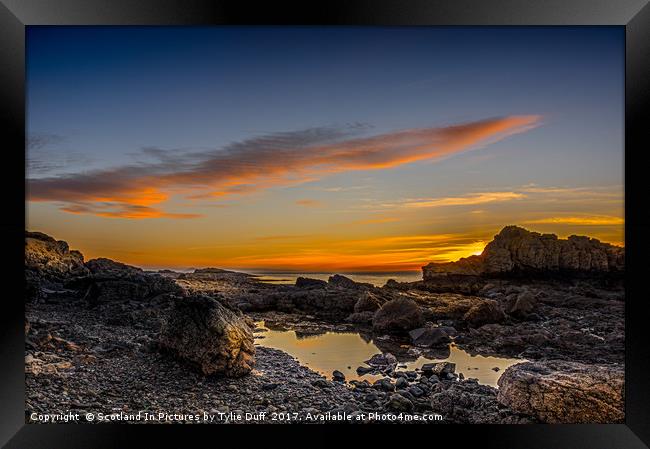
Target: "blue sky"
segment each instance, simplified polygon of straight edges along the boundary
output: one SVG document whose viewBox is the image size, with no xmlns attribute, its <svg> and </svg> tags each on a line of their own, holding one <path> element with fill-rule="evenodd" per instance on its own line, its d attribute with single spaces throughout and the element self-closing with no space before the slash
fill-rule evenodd
<svg viewBox="0 0 650 449">
<path fill-rule="evenodd" d="M 91 253 L 100 251 L 90 243 L 115 228 L 118 236 L 140 232 L 143 216 L 154 220 L 159 230 L 178 220 L 201 235 L 229 215 L 233 227 L 263 212 L 274 229 L 255 228 L 256 237 L 283 232 L 282 216 L 292 214 L 298 201 L 301 207 L 305 227 L 338 220 L 329 218 L 343 207 L 347 215 L 363 222 L 363 213 L 407 200 L 470 196 L 482 192 L 519 192 L 525 187 L 618 193 L 618 202 L 585 201 L 573 210 L 562 209 L 563 200 L 535 199 L 529 191 L 525 200 L 504 211 L 505 202 L 489 200 L 491 219 L 486 223 L 458 209 L 445 225 L 439 212 L 415 219 L 419 227 L 402 227 L 386 222 L 384 231 L 373 229 L 371 233 L 385 237 L 403 233 L 448 233 L 462 223 L 475 223 L 468 235 L 488 237 L 499 221 L 622 216 L 624 39 L 623 27 L 202 27 L 27 27 L 28 177 L 36 197 L 30 198 L 28 226 L 69 236 L 73 229 L 86 228 L 78 237 Z M 379 136 L 392 136 L 404 130 L 442 128 L 497 118 L 535 115 L 535 126 L 446 155 L 380 169 L 337 169 L 306 178 L 278 183 L 248 177 L 242 185 L 254 192 L 248 195 L 222 195 L 210 203 L 194 201 L 186 180 L 179 186 L 172 162 L 181 157 L 183 171 L 216 164 L 205 159 L 250 147 L 251 139 L 290 134 L 292 145 L 303 142 L 306 147 Z M 142 203 L 123 196 L 129 182 L 143 186 L 138 170 L 150 176 L 168 175 L 174 181 L 155 188 Z M 578 229 L 618 243 L 622 242 L 622 224 L 611 224 Z M 88 178 L 120 180 L 121 185 L 91 185 L 94 201 L 69 190 L 86 188 Z M 561 234 L 575 231 L 575 225 L 554 220 L 537 226 Z M 143 209 L 154 204 L 170 212 L 150 214 L 113 213 L 135 205 Z M 309 129 L 327 129 L 329 141 L 294 135 Z M 102 252 L 121 244 L 107 241 Z M 200 261 L 210 260 L 207 252 Z"/>
</svg>

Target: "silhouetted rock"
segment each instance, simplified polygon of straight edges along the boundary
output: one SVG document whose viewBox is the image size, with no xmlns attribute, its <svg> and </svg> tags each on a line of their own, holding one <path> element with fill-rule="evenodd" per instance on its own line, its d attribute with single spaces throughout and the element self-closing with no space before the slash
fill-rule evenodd
<svg viewBox="0 0 650 449">
<path fill-rule="evenodd" d="M 572 235 L 567 239 L 558 239 L 556 235 L 532 232 L 517 226 L 505 226 L 485 248 L 481 255 L 463 258 L 456 262 L 444 263 L 431 263 L 423 268 L 424 281 L 434 281 L 440 277 L 450 275 L 485 276 L 529 273 L 532 274 L 577 273 L 588 275 L 598 275 L 604 273 L 621 274 L 624 269 L 624 248 L 605 243 L 589 237 Z"/>
<path fill-rule="evenodd" d="M 328 282 L 329 285 L 341 288 L 354 289 L 364 289 L 373 287 L 373 285 L 368 283 L 360 283 L 356 282 L 349 278 L 342 275 L 336 274 L 329 277 Z"/>
<path fill-rule="evenodd" d="M 301 277 L 296 278 L 295 286 L 298 288 L 324 288 L 329 284 L 323 280 Z"/>
<path fill-rule="evenodd" d="M 252 329 L 242 314 L 228 309 L 215 299 L 205 296 L 193 296 L 189 297 L 176 297 L 172 309 L 163 326 L 159 344 L 163 350 L 170 353 L 180 360 L 186 362 L 205 375 L 219 374 L 231 377 L 238 377 L 249 373 L 254 365 L 255 350 Z"/>
<path fill-rule="evenodd" d="M 373 328 L 380 332 L 386 332 L 405 333 L 415 328 L 421 327 L 424 323 L 424 319 L 422 313 L 417 305 L 413 300 L 405 298 L 398 298 L 385 303 L 375 314 L 373 320 Z"/>
<path fill-rule="evenodd" d="M 514 365 L 508 368 L 499 379 L 498 401 L 516 411 L 533 416 L 546 423 L 613 423 L 624 422 L 624 370 L 622 366 L 590 365 L 566 361 L 547 361 L 545 362 L 531 362 Z"/>
</svg>

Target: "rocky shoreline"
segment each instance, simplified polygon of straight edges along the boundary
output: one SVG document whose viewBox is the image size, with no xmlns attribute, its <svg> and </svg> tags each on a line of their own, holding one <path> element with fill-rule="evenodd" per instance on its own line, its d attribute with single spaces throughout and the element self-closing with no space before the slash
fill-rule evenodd
<svg viewBox="0 0 650 449">
<path fill-rule="evenodd" d="M 408 283 L 389 281 L 381 287 L 356 282 L 338 274 L 327 281 L 299 278 L 295 285 L 267 284 L 247 274 L 211 268 L 183 274 L 167 270 L 153 273 L 106 259 L 83 260 L 83 255 L 43 233 L 26 233 L 26 422 L 34 422 L 33 415 L 75 412 L 131 415 L 144 411 L 164 414 L 156 423 L 180 420 L 163 416 L 171 412 L 181 415 L 181 422 L 197 422 L 193 415 L 217 416 L 214 422 L 255 422 L 330 422 L 342 413 L 351 422 L 381 422 L 371 414 L 440 415 L 444 423 L 623 422 L 623 399 L 624 322 L 623 249 L 586 238 L 559 239 L 507 226 L 476 260 L 423 267 L 424 280 Z M 373 339 L 382 352 L 368 368 L 381 377 L 374 382 L 347 380 L 337 371 L 325 377 L 302 365 L 286 352 L 254 344 L 254 321 L 310 336 L 330 331 L 354 331 Z M 410 348 L 437 353 L 444 352 L 451 341 L 473 354 L 519 357 L 532 362 L 510 366 L 500 378 L 498 389 L 464 378 L 450 363 L 432 364 L 410 372 L 395 369 Z"/>
</svg>

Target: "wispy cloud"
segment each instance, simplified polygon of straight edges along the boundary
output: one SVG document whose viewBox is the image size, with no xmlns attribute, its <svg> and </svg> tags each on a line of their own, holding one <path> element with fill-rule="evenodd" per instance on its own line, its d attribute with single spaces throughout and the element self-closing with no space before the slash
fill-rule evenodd
<svg viewBox="0 0 650 449">
<path fill-rule="evenodd" d="M 483 193 L 470 194 L 462 196 L 437 198 L 420 199 L 409 201 L 402 203 L 402 207 L 411 208 L 428 208 L 452 206 L 463 206 L 476 205 L 488 203 L 509 201 L 526 198 L 525 194 L 514 192 L 487 192 Z"/>
<path fill-rule="evenodd" d="M 367 137 L 354 137 L 366 128 L 357 126 L 342 128 L 316 128 L 295 132 L 275 133 L 234 143 L 213 151 L 196 152 L 177 157 L 161 153 L 156 148 L 148 154 L 158 159 L 152 163 L 142 163 L 110 169 L 28 180 L 28 197 L 30 201 L 62 202 L 64 210 L 73 206 L 99 215 L 108 211 L 129 218 L 149 218 L 138 214 L 120 213 L 121 209 L 128 206 L 151 206 L 163 203 L 173 195 L 184 195 L 190 198 L 219 198 L 235 194 L 248 193 L 272 187 L 293 185 L 346 171 L 388 169 L 412 162 L 437 159 L 492 143 L 514 134 L 523 132 L 539 125 L 541 118 L 537 116 L 507 116 L 451 126 L 411 129 Z M 168 213 L 156 210 L 162 217 Z"/>
<path fill-rule="evenodd" d="M 621 217 L 609 216 L 560 216 L 556 217 L 549 217 L 525 221 L 524 224 L 565 224 L 570 225 L 593 226 L 600 226 L 623 225 L 625 220 Z"/>
<path fill-rule="evenodd" d="M 62 146 L 66 139 L 63 135 L 41 133 L 29 135 L 26 139 L 26 166 L 29 176 L 35 176 L 50 175 L 61 172 L 73 170 L 93 162 L 93 158 L 79 152 L 71 151 Z"/>
</svg>

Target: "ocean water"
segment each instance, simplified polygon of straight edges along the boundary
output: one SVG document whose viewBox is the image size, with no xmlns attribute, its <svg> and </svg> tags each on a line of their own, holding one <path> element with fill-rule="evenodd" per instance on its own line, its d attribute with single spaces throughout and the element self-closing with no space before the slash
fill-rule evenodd
<svg viewBox="0 0 650 449">
<path fill-rule="evenodd" d="M 335 274 L 341 274 L 357 282 L 366 283 L 370 283 L 376 286 L 383 286 L 389 279 L 393 279 L 399 282 L 410 282 L 422 280 L 422 271 L 396 272 L 345 273 L 323 272 L 303 272 L 305 273 L 293 272 L 251 271 L 250 274 L 254 274 L 260 281 L 277 284 L 294 284 L 298 277 L 304 277 L 323 280 L 327 281 L 329 277 Z"/>
</svg>

